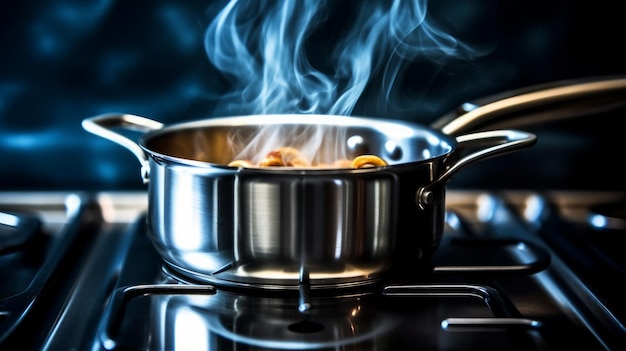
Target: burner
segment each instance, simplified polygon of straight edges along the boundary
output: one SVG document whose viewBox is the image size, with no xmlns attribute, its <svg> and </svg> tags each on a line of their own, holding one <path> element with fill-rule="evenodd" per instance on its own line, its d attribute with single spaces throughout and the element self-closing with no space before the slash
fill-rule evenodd
<svg viewBox="0 0 626 351">
<path fill-rule="evenodd" d="M 306 279 L 306 274 L 301 275 L 304 277 L 298 285 L 282 285 L 252 284 L 244 285 L 240 283 L 234 284 L 230 283 L 222 284 L 225 282 L 218 280 L 216 284 L 207 285 L 207 282 L 190 280 L 188 276 L 179 272 L 165 263 L 162 264 L 163 281 L 167 283 L 177 283 L 189 285 L 196 285 L 215 286 L 221 290 L 244 296 L 264 298 L 285 298 L 295 308 L 302 313 L 307 313 L 320 298 L 327 298 L 331 299 L 349 296 L 362 296 L 379 293 L 383 281 L 371 280 L 366 284 L 359 283 L 351 285 L 344 284 L 339 286 L 317 286 L 311 285 L 309 280 Z M 316 329 L 306 324 L 296 324 L 292 327 L 297 330 L 303 330 Z"/>
<path fill-rule="evenodd" d="M 249 289 L 257 290 L 261 289 L 275 291 L 281 290 L 292 291 L 296 291 L 300 290 L 303 284 L 308 285 L 311 290 L 335 290 L 337 289 L 348 290 L 355 288 L 368 289 L 368 287 L 380 284 L 382 277 L 371 277 L 367 279 L 352 279 L 348 278 L 342 279 L 333 278 L 330 283 L 314 274 L 308 274 L 307 269 L 302 269 L 298 272 L 279 272 L 278 266 L 274 277 L 262 277 L 256 276 L 249 279 L 243 279 L 245 273 L 246 267 L 231 268 L 230 266 L 214 275 L 208 275 L 190 271 L 173 265 L 164 261 L 163 269 L 165 273 L 171 276 L 178 281 L 196 284 L 211 284 L 226 287 Z M 237 271 L 238 273 L 232 274 L 228 272 Z M 236 276 L 236 280 L 228 279 Z M 279 278 L 282 273 L 283 278 Z"/>
</svg>

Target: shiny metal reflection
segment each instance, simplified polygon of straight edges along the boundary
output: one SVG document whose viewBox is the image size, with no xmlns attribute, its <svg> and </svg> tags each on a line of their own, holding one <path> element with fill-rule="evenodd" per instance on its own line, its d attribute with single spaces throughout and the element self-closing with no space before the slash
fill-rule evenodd
<svg viewBox="0 0 626 351">
<path fill-rule="evenodd" d="M 380 336 L 395 327 L 396 320 L 374 306 L 365 309 L 361 298 L 357 296 L 347 296 L 315 299 L 308 314 L 304 315 L 295 310 L 298 303 L 297 298 L 277 298 L 254 296 L 219 291 L 214 295 L 195 296 L 183 295 L 171 295 L 153 296 L 151 308 L 156 317 L 153 326 L 153 346 L 167 349 L 176 346 L 188 345 L 190 350 L 196 350 L 199 345 L 209 348 L 230 343 L 236 347 L 248 347 L 282 350 L 332 349 L 342 349 L 347 345 L 361 345 L 366 348 L 381 341 Z"/>
<path fill-rule="evenodd" d="M 598 214 L 590 214 L 588 218 L 588 222 L 592 227 L 596 229 L 615 230 L 622 230 L 626 229 L 626 220 L 621 218 L 612 217 L 604 215 Z"/>
</svg>

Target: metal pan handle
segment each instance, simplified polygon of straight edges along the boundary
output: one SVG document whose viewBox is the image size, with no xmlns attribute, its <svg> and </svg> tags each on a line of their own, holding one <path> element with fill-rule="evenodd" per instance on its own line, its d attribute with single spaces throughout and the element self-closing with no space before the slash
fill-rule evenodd
<svg viewBox="0 0 626 351">
<path fill-rule="evenodd" d="M 140 162 L 141 166 L 141 176 L 145 184 L 149 179 L 149 168 L 148 157 L 146 153 L 136 142 L 121 134 L 112 130 L 115 128 L 123 128 L 136 131 L 147 132 L 160 129 L 164 126 L 162 123 L 140 116 L 130 114 L 110 113 L 87 118 L 82 121 L 82 127 L 89 132 L 114 142 L 124 147 L 132 152 Z"/>
<path fill-rule="evenodd" d="M 427 206 L 437 204 L 442 200 L 445 183 L 457 172 L 462 168 L 481 160 L 529 147 L 536 143 L 537 138 L 534 134 L 522 131 L 514 130 L 494 130 L 492 131 L 480 132 L 463 135 L 456 138 L 458 144 L 454 154 L 462 154 L 464 150 L 475 148 L 479 149 L 455 160 L 447 168 L 439 177 L 430 183 L 418 189 L 416 196 L 416 201 L 419 207 L 423 209 Z"/>
<path fill-rule="evenodd" d="M 533 86 L 493 97 L 487 97 L 488 102 L 479 101 L 475 103 L 469 102 L 460 106 L 459 110 L 450 112 L 432 123 L 431 127 L 439 130 L 448 135 L 456 135 L 483 130 L 495 129 L 494 124 L 501 123 L 500 129 L 520 128 L 536 120 L 533 116 L 533 110 L 548 111 L 553 111 L 550 115 L 555 118 L 560 118 L 564 114 L 575 116 L 582 115 L 587 108 L 593 110 L 599 106 L 606 107 L 609 102 L 619 104 L 624 102 L 623 94 L 626 90 L 626 76 L 610 76 L 608 77 L 593 77 L 586 79 L 560 81 Z M 573 101 L 585 101 L 584 105 L 577 104 L 574 111 L 571 107 L 560 112 L 563 107 L 558 104 Z M 540 116 L 543 122 L 549 117 L 544 113 Z M 609 94 L 616 94 L 608 101 Z"/>
</svg>

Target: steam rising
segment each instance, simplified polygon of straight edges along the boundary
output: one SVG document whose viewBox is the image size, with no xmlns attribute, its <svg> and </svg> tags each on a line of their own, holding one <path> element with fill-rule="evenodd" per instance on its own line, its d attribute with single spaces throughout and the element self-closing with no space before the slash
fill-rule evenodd
<svg viewBox="0 0 626 351">
<path fill-rule="evenodd" d="M 410 62 L 417 58 L 439 62 L 451 57 L 468 59 L 476 54 L 471 48 L 439 29 L 427 16 L 426 0 L 356 1 L 350 6 L 341 1 L 306 0 L 292 1 L 229 1 L 209 25 L 205 34 L 205 51 L 210 61 L 230 83 L 230 90 L 221 98 L 219 110 L 235 114 L 283 114 L 287 113 L 312 114 L 350 115 L 366 88 L 375 89 L 376 95 L 388 102 L 397 87 L 396 80 Z M 279 138 L 270 131 L 258 144 L 264 145 Z M 371 81 L 373 76 L 382 77 L 371 87 Z"/>
</svg>

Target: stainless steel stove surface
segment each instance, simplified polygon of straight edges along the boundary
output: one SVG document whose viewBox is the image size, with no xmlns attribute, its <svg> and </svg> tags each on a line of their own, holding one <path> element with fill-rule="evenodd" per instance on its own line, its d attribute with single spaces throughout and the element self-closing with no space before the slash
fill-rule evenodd
<svg viewBox="0 0 626 351">
<path fill-rule="evenodd" d="M 407 268 L 365 289 L 311 289 L 307 298 L 310 308 L 301 312 L 302 292 L 198 284 L 170 271 L 163 263 L 146 235 L 147 195 L 143 192 L 66 193 L 62 192 L 0 193 L 0 282 L 0 348 L 67 350 L 272 350 L 276 349 L 357 350 L 542 350 L 583 349 L 587 350 L 618 349 L 626 344 L 626 312 L 617 283 L 626 276 L 621 251 L 616 247 L 624 233 L 622 210 L 614 206 L 625 203 L 624 194 L 609 192 L 554 192 L 538 193 L 519 191 L 490 192 L 452 190 L 447 194 L 446 228 L 443 241 L 432 259 Z"/>
</svg>

